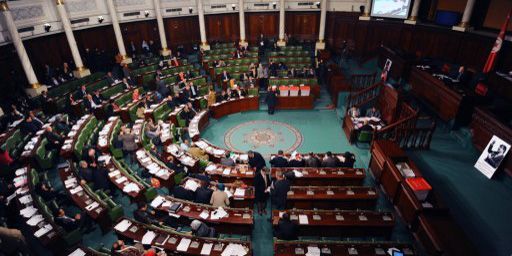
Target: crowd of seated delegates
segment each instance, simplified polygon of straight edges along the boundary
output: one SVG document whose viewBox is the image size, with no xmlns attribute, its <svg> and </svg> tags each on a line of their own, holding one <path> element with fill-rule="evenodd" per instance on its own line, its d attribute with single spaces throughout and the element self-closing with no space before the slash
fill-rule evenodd
<svg viewBox="0 0 512 256">
<path fill-rule="evenodd" d="M 145 245 L 139 242 L 127 242 L 123 240 L 116 240 L 112 245 L 109 255 L 116 256 L 136 255 L 139 256 L 167 256 L 166 252 L 162 249 Z"/>
<path fill-rule="evenodd" d="M 318 158 L 315 154 L 311 152 L 304 156 L 298 153 L 294 154 L 288 159 L 284 154 L 282 150 L 279 150 L 276 156 L 272 158 L 269 162 L 272 167 L 280 168 L 291 167 L 310 167 L 314 168 L 325 167 L 340 167 L 353 168 L 355 161 L 355 156 L 351 153 L 347 151 L 343 155 L 344 161 L 333 155 L 331 151 L 326 152 L 326 153 L 322 159 Z"/>
<path fill-rule="evenodd" d="M 283 62 L 276 63 L 271 61 L 269 64 L 269 73 L 270 77 L 279 77 L 279 71 L 287 71 L 286 76 L 286 77 L 293 78 L 314 78 L 315 76 L 315 70 L 311 67 L 304 66 L 302 69 L 298 68 L 293 68 L 289 69 L 287 65 Z"/>
<path fill-rule="evenodd" d="M 66 62 L 65 61 L 62 65 L 62 69 L 58 67 L 56 68 L 51 67 L 49 64 L 45 64 L 44 69 L 44 82 L 49 88 L 56 87 L 62 84 L 72 80 L 75 79 L 73 72 L 74 68 L 75 67 L 70 67 L 70 65 Z"/>
</svg>

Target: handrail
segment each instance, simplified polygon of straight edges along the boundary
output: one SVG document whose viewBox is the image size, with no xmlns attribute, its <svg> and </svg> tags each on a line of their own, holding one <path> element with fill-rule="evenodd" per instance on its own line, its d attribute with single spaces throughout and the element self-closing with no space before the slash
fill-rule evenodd
<svg viewBox="0 0 512 256">
<path fill-rule="evenodd" d="M 372 86 L 375 82 L 376 78 L 376 72 L 369 74 L 355 74 L 351 75 L 351 91 L 360 91 Z"/>
<path fill-rule="evenodd" d="M 349 95 L 347 101 L 347 109 L 348 109 L 353 106 L 359 107 L 378 97 L 380 91 L 380 87 L 384 84 L 380 82 L 368 87 Z"/>
</svg>

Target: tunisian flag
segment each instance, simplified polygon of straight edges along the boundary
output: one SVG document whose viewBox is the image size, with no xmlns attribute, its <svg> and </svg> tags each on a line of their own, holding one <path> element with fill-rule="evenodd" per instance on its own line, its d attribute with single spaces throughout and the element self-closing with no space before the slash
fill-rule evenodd
<svg viewBox="0 0 512 256">
<path fill-rule="evenodd" d="M 494 66 L 497 56 L 497 55 L 501 49 L 505 35 L 510 19 L 512 12 L 512 10 L 510 10 L 498 36 L 493 47 L 485 65 L 483 69 L 483 73 L 487 73 L 491 71 Z"/>
<path fill-rule="evenodd" d="M 508 26 L 512 12 L 512 8 L 508 13 L 507 17 L 495 42 L 488 58 L 482 72 L 485 74 L 489 73 L 493 68 L 495 64 L 497 57 L 498 54 L 502 47 L 502 46 Z M 475 92 L 480 95 L 485 96 L 487 93 L 488 89 L 486 85 L 482 83 L 478 83 L 475 89 Z"/>
</svg>

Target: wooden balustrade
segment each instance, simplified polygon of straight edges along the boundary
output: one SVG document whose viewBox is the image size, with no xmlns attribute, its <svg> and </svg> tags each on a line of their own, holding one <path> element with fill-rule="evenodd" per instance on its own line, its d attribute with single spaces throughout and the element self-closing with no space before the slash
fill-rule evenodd
<svg viewBox="0 0 512 256">
<path fill-rule="evenodd" d="M 413 135 L 419 136 L 423 132 L 417 131 L 416 125 L 418 117 L 418 110 L 416 110 L 406 103 L 402 103 L 401 109 L 399 117 L 397 121 L 388 125 L 382 129 L 374 132 L 373 137 L 373 141 L 378 140 L 390 140 L 395 142 L 403 148 L 407 148 L 416 144 L 411 142 L 418 141 Z M 424 137 L 422 134 L 423 139 L 424 138 L 431 138 L 433 130 L 430 132 L 426 132 Z M 424 139 L 422 142 L 426 142 Z M 430 142 L 430 139 L 427 141 Z"/>
<path fill-rule="evenodd" d="M 351 91 L 358 91 L 363 90 L 375 84 L 376 78 L 376 73 L 371 73 L 373 74 L 355 74 L 351 76 Z"/>
<path fill-rule="evenodd" d="M 360 107 L 368 103 L 373 100 L 374 100 L 379 96 L 383 83 L 377 83 L 360 91 L 353 93 L 352 94 L 348 96 L 347 103 L 347 109 L 350 109 L 350 107 L 355 106 L 359 108 Z"/>
</svg>

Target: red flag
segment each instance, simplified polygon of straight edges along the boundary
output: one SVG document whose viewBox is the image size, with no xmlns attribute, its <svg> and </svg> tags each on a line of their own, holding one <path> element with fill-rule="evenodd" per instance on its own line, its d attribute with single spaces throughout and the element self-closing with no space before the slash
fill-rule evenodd
<svg viewBox="0 0 512 256">
<path fill-rule="evenodd" d="M 483 73 L 487 73 L 491 71 L 493 68 L 496 61 L 497 55 L 501 49 L 503 43 L 510 19 L 512 13 L 511 9 L 508 14 L 505 22 L 502 27 L 489 56 L 485 65 L 483 69 Z"/>
</svg>

